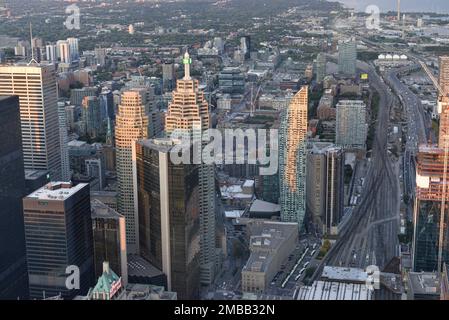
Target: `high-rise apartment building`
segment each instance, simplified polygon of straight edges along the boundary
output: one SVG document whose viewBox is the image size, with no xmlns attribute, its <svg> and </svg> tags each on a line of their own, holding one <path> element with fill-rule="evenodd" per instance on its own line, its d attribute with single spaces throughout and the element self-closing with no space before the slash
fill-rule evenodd
<svg viewBox="0 0 449 320">
<path fill-rule="evenodd" d="M 103 264 L 106 260 L 121 278 L 125 286 L 128 283 L 126 239 L 125 224 L 125 217 L 99 200 L 91 200 L 91 213 L 93 232 L 95 280 L 102 275 L 103 269 Z"/>
<path fill-rule="evenodd" d="M 116 117 L 115 135 L 116 143 L 116 161 L 118 189 L 118 212 L 126 217 L 126 226 L 127 248 L 130 253 L 137 253 L 139 244 L 137 208 L 135 206 L 133 173 L 132 142 L 138 139 L 148 138 L 149 119 L 145 112 L 145 107 L 142 101 L 142 97 L 140 93 L 136 91 L 124 91 L 121 96 L 121 100 Z"/>
<path fill-rule="evenodd" d="M 61 40 L 57 42 L 60 61 L 60 62 L 70 64 L 72 61 L 70 46 L 69 42 L 65 40 Z"/>
<path fill-rule="evenodd" d="M 165 123 L 165 130 L 169 134 L 176 130 L 181 130 L 189 134 L 194 134 L 201 130 L 205 135 L 205 130 L 210 129 L 210 120 L 209 107 L 203 93 L 198 88 L 199 82 L 190 77 L 190 71 L 191 59 L 186 51 L 183 61 L 185 72 L 184 78 L 177 81 L 177 87 L 173 92 L 173 99 L 169 105 Z M 201 164 L 199 170 L 199 200 L 198 204 L 200 212 L 200 254 L 201 282 L 205 284 L 209 284 L 213 281 L 216 267 L 216 248 L 215 244 L 216 230 L 215 205 L 215 186 L 214 165 Z"/>
<path fill-rule="evenodd" d="M 71 61 L 75 61 L 79 59 L 79 39 L 77 38 L 69 37 L 71 38 L 67 38 L 67 42 L 69 45 L 69 51 L 70 59 Z"/>
<path fill-rule="evenodd" d="M 45 170 L 49 171 L 51 180 L 59 180 L 61 176 L 61 155 L 59 131 L 58 109 L 57 102 L 57 88 L 55 71 L 53 65 L 33 64 L 29 65 L 0 66 L 0 95 L 18 95 L 20 103 L 22 142 L 25 169 L 32 170 Z"/>
<path fill-rule="evenodd" d="M 46 60 L 50 62 L 55 63 L 57 60 L 57 46 L 54 44 L 49 43 L 51 44 L 47 44 L 45 48 L 46 48 Z"/>
<path fill-rule="evenodd" d="M 58 109 L 59 131 L 60 142 L 61 156 L 61 180 L 66 181 L 70 181 L 71 177 L 70 164 L 69 160 L 68 145 L 68 133 L 66 113 L 66 107 L 64 102 L 58 102 Z"/>
<path fill-rule="evenodd" d="M 19 98 L 16 96 L 0 96 L 0 216 L 0 299 L 10 299 L 25 298 L 28 296 L 27 287 L 27 274 L 24 235 L 22 197 L 25 196 L 25 180 L 20 122 Z"/>
<path fill-rule="evenodd" d="M 439 59 L 439 84 L 442 91 L 442 92 L 439 93 L 444 96 L 448 96 L 449 94 L 449 56 L 440 56 Z"/>
<path fill-rule="evenodd" d="M 87 294 L 88 289 L 94 282 L 93 243 L 89 188 L 88 184 L 81 183 L 75 186 L 66 182 L 52 182 L 35 191 L 23 199 L 26 252 L 28 265 L 29 295 L 31 299 L 40 299 L 44 297 L 60 295 L 64 298 L 70 299 L 79 294 Z M 66 283 L 77 283 L 66 280 L 72 274 L 74 270 L 79 270 L 79 289 L 67 287 Z"/>
<path fill-rule="evenodd" d="M 306 210 L 306 148 L 307 130 L 308 90 L 308 86 L 303 86 L 291 100 L 289 105 L 282 115 L 280 128 L 279 159 L 279 174 L 280 192 L 281 220 L 285 222 L 297 222 L 299 227 L 302 228 Z"/>
<path fill-rule="evenodd" d="M 346 41 L 340 41 L 338 45 L 339 56 L 338 59 L 338 71 L 345 75 L 351 76 L 355 76 L 356 72 L 357 52 L 357 48 L 355 40 L 348 40 Z"/>
<path fill-rule="evenodd" d="M 367 127 L 366 116 L 366 106 L 364 102 L 360 100 L 340 100 L 337 105 L 336 109 L 336 144 L 345 148 L 352 149 L 360 149 L 364 150 L 366 147 Z"/>
<path fill-rule="evenodd" d="M 326 56 L 324 53 L 320 53 L 317 55 L 316 62 L 316 69 L 315 67 L 316 73 L 316 81 L 319 83 L 321 83 L 324 79 L 326 75 L 326 69 L 327 61 Z"/>
<path fill-rule="evenodd" d="M 140 253 L 146 259 L 164 272 L 167 278 L 167 290 L 176 291 L 180 299 L 193 299 L 199 297 L 200 275 L 200 219 L 199 168 L 199 164 L 174 164 L 170 158 L 170 154 L 177 141 L 170 139 L 156 139 L 152 140 L 139 140 L 134 147 L 134 157 L 136 161 L 136 174 L 137 188 L 135 196 L 138 200 Z"/>
</svg>

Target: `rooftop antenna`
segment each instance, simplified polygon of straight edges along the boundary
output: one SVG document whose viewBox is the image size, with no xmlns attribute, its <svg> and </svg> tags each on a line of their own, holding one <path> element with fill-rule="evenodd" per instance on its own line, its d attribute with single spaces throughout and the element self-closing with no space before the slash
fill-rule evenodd
<svg viewBox="0 0 449 320">
<path fill-rule="evenodd" d="M 32 27 L 32 23 L 30 21 L 30 36 L 31 52 L 31 61 L 27 64 L 29 65 L 33 63 L 36 63 L 37 65 L 37 61 L 34 58 L 34 47 L 33 42 Z"/>
</svg>

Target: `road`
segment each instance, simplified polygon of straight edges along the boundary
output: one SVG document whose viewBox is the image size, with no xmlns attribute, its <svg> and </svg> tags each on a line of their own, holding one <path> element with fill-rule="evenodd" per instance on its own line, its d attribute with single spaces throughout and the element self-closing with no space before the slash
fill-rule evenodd
<svg viewBox="0 0 449 320">
<path fill-rule="evenodd" d="M 378 92 L 380 96 L 378 120 L 373 146 L 372 155 L 360 201 L 353 214 L 347 226 L 321 263 L 314 276 L 315 279 L 320 273 L 324 265 L 355 267 L 363 268 L 372 264 L 377 265 L 381 270 L 394 257 L 398 255 L 399 210 L 400 199 L 399 174 L 399 165 L 390 160 L 387 149 L 390 110 L 393 100 L 393 96 L 389 89 L 371 66 L 359 61 L 357 67 L 364 72 L 368 73 L 371 87 Z"/>
</svg>

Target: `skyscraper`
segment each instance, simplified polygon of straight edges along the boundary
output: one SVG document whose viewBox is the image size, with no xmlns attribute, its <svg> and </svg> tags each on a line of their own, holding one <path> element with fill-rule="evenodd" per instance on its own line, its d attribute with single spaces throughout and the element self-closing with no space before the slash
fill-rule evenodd
<svg viewBox="0 0 449 320">
<path fill-rule="evenodd" d="M 302 228 L 306 209 L 306 149 L 307 127 L 308 93 L 308 87 L 304 85 L 292 99 L 288 107 L 282 115 L 280 130 L 279 174 L 280 184 L 280 192 L 281 220 L 285 222 L 297 222 L 299 227 Z"/>
<path fill-rule="evenodd" d="M 47 296 L 55 296 L 59 294 L 68 299 L 80 294 L 87 294 L 88 289 L 94 282 L 93 243 L 89 188 L 88 184 L 81 183 L 75 186 L 66 182 L 52 182 L 35 191 L 23 199 L 26 250 L 27 256 L 30 298 L 37 299 Z M 79 269 L 79 289 L 66 287 L 66 281 L 71 272 L 69 266 Z"/>
<path fill-rule="evenodd" d="M 357 53 L 356 46 L 356 42 L 353 40 L 348 40 L 346 41 L 340 41 L 338 45 L 339 54 L 338 63 L 338 68 L 339 72 L 345 75 L 351 76 L 355 76 L 356 72 Z"/>
<path fill-rule="evenodd" d="M 449 213 L 447 207 L 448 192 L 447 187 L 447 178 L 444 182 L 444 149 L 436 146 L 430 146 L 420 145 L 417 156 L 416 181 L 416 194 L 414 206 L 414 212 L 413 263 L 413 270 L 417 272 L 424 271 L 439 271 L 442 266 L 438 264 L 440 247 L 441 245 L 442 262 L 449 263 L 449 228 L 447 228 L 449 221 Z M 446 202 L 444 210 L 441 210 L 442 205 L 443 191 Z"/>
<path fill-rule="evenodd" d="M 126 243 L 125 218 L 114 210 L 98 200 L 91 200 L 91 213 L 93 232 L 95 280 L 102 275 L 103 269 L 103 262 L 107 261 L 111 267 L 122 278 L 122 282 L 126 285 L 128 281 L 127 270 L 127 256 Z"/>
<path fill-rule="evenodd" d="M 449 94 L 449 56 L 440 56 L 439 59 L 439 83 L 440 87 L 442 90 L 441 95 L 446 96 Z"/>
<path fill-rule="evenodd" d="M 100 101 L 99 97 L 93 96 L 87 96 L 83 98 L 82 105 L 82 118 L 85 130 L 85 134 L 89 135 L 90 137 L 95 138 L 99 136 L 103 132 L 102 127 Z"/>
<path fill-rule="evenodd" d="M 140 140 L 135 144 L 134 155 L 136 162 L 136 174 L 137 188 L 135 196 L 138 200 L 139 216 L 139 235 L 141 255 L 164 272 L 167 278 L 168 290 L 177 292 L 179 299 L 193 299 L 199 297 L 200 273 L 200 209 L 198 205 L 200 201 L 199 194 L 199 165 L 191 164 L 174 164 L 170 158 L 170 152 L 177 141 L 169 139 L 155 139 L 153 140 Z"/>
<path fill-rule="evenodd" d="M 326 69 L 327 61 L 326 56 L 324 53 L 320 53 L 317 55 L 316 64 L 316 81 L 319 83 L 323 81 L 326 75 Z"/>
<path fill-rule="evenodd" d="M 70 181 L 71 177 L 69 157 L 68 150 L 68 139 L 66 113 L 66 107 L 64 102 L 58 102 L 58 111 L 59 129 L 60 137 L 61 159 L 61 180 L 66 181 Z"/>
<path fill-rule="evenodd" d="M 132 145 L 133 141 L 139 139 L 148 138 L 149 119 L 145 112 L 145 107 L 142 101 L 142 97 L 140 93 L 136 91 L 124 91 L 121 96 L 121 101 L 116 118 L 115 136 L 116 142 L 116 161 L 118 189 L 118 212 L 124 215 L 126 220 L 126 232 L 128 253 L 138 253 L 138 224 L 137 209 L 135 206 L 135 200 L 133 194 L 134 189 L 133 172 Z"/>
<path fill-rule="evenodd" d="M 0 216 L 0 299 L 10 299 L 25 298 L 28 296 L 27 287 L 27 275 L 24 236 L 22 197 L 25 196 L 25 182 L 20 122 L 19 98 L 15 96 L 0 96 Z"/>
<path fill-rule="evenodd" d="M 68 41 L 64 40 L 61 40 L 57 42 L 59 54 L 60 62 L 70 64 L 72 61 L 71 53 L 70 49 L 70 45 Z"/>
<path fill-rule="evenodd" d="M 206 131 L 210 126 L 210 118 L 208 104 L 203 93 L 198 88 L 199 82 L 190 77 L 190 71 L 191 59 L 187 51 L 183 60 L 185 71 L 184 78 L 177 81 L 177 87 L 173 92 L 173 98 L 168 108 L 165 125 L 166 132 L 170 134 L 175 130 L 182 130 L 188 134 L 192 134 L 197 130 Z M 216 259 L 216 249 L 215 244 L 216 230 L 215 207 L 215 186 L 214 169 L 213 165 L 209 165 L 201 164 L 199 170 L 199 189 L 200 231 L 200 242 L 201 248 L 200 252 L 201 282 L 205 284 L 210 284 L 214 278 Z"/>
<path fill-rule="evenodd" d="M 33 65 L 0 66 L 0 95 L 18 95 L 20 102 L 22 141 L 25 169 L 34 170 L 48 170 L 50 173 L 51 180 L 59 180 L 61 176 L 61 155 L 59 131 L 58 111 L 57 100 L 57 89 L 55 71 L 53 65 L 34 64 Z"/>
<path fill-rule="evenodd" d="M 367 126 L 366 119 L 366 106 L 364 102 L 360 100 L 340 100 L 337 105 L 336 109 L 336 144 L 345 148 L 354 149 L 365 149 L 366 147 Z"/>
</svg>

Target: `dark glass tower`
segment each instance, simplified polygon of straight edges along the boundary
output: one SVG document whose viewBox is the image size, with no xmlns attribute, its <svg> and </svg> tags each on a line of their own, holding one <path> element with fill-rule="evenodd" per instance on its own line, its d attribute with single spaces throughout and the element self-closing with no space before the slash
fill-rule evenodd
<svg viewBox="0 0 449 320">
<path fill-rule="evenodd" d="M 168 290 L 177 292 L 179 299 L 192 299 L 199 298 L 200 273 L 199 260 L 200 247 L 198 165 L 186 164 L 174 164 L 170 158 L 170 153 L 175 142 L 169 139 L 139 140 L 135 146 L 137 193 L 139 216 L 139 239 L 141 255 L 165 273 L 167 277 Z"/>
<path fill-rule="evenodd" d="M 30 298 L 40 299 L 61 294 L 63 298 L 70 299 L 77 295 L 85 295 L 90 287 L 94 285 L 93 240 L 89 188 L 88 184 L 81 183 L 75 186 L 70 183 L 58 182 L 52 182 L 35 191 L 23 199 L 24 210 L 25 236 L 27 255 Z M 66 287 L 67 280 L 73 272 L 66 273 L 69 266 L 75 266 L 79 268 L 79 289 Z"/>
<path fill-rule="evenodd" d="M 25 182 L 20 121 L 19 100 L 17 96 L 0 96 L 0 299 L 9 299 L 26 298 L 28 294 L 27 289 L 27 278 L 23 220 L 22 199 L 25 194 Z"/>
</svg>

